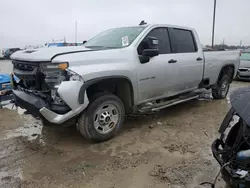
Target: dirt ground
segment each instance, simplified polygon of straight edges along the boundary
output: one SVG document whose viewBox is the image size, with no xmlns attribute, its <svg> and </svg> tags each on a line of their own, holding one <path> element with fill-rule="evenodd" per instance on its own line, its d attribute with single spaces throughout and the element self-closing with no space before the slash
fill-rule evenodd
<svg viewBox="0 0 250 188">
<path fill-rule="evenodd" d="M 9 108 L 0 109 L 0 187 L 9 188 L 35 188 L 76 188 L 80 187 L 89 188 L 178 188 L 210 187 L 198 185 L 203 181 L 212 181 L 218 171 L 219 166 L 213 157 L 210 149 L 212 141 L 218 136 L 217 131 L 221 122 L 230 106 L 228 100 L 211 100 L 208 96 L 206 100 L 195 100 L 162 110 L 153 114 L 127 117 L 124 128 L 118 136 L 111 140 L 100 144 L 91 143 L 83 138 L 74 127 L 68 128 L 55 127 L 55 128 L 42 127 L 40 121 L 34 119 L 28 115 L 23 115 L 19 109 L 10 110 Z M 248 82 L 234 82 L 231 86 L 231 91 L 237 88 L 250 86 Z M 225 184 L 220 178 L 216 187 L 225 188 Z"/>
</svg>

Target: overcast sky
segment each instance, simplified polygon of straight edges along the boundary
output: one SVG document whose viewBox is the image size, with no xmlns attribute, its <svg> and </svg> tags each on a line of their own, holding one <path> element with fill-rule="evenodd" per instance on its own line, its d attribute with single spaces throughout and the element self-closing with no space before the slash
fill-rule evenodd
<svg viewBox="0 0 250 188">
<path fill-rule="evenodd" d="M 138 25 L 142 19 L 149 23 L 157 23 L 181 25 L 195 28 L 199 34 L 202 44 L 211 44 L 211 37 L 213 10 L 213 0 L 118 0 L 0 0 L 0 48 L 9 47 L 23 47 L 26 45 L 44 44 L 53 40 L 51 39 L 62 39 L 66 37 L 67 42 L 75 42 L 75 21 L 78 21 L 78 42 L 89 39 L 92 36 L 105 29 L 122 26 Z M 241 39 L 245 45 L 250 45 L 250 27 L 249 23 L 250 13 L 249 9 L 250 5 L 250 0 L 217 0 L 216 26 L 215 33 L 215 43 L 221 43 L 224 37 L 226 44 L 239 44 Z"/>
</svg>

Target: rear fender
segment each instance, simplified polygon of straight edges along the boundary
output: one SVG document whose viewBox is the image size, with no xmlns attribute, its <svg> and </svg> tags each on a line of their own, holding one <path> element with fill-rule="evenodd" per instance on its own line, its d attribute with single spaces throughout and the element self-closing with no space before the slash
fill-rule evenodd
<svg viewBox="0 0 250 188">
<path fill-rule="evenodd" d="M 224 72 L 227 68 L 228 67 L 229 67 L 229 71 L 230 71 L 230 67 L 233 67 L 233 75 L 232 73 L 231 77 L 232 75 L 231 82 L 236 75 L 235 66 L 234 64 L 228 64 L 223 66 L 222 66 L 221 70 L 218 76 L 216 84 L 217 83 L 218 83 L 220 79 L 224 73 Z"/>
</svg>

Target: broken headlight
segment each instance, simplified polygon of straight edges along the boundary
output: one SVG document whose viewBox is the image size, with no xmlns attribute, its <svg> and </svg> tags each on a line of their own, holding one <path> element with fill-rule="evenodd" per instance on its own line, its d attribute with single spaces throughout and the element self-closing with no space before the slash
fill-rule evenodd
<svg viewBox="0 0 250 188">
<path fill-rule="evenodd" d="M 70 70 L 66 70 L 68 71 L 69 79 L 71 81 L 82 81 L 83 82 L 84 81 L 81 75 L 78 74 Z"/>
</svg>

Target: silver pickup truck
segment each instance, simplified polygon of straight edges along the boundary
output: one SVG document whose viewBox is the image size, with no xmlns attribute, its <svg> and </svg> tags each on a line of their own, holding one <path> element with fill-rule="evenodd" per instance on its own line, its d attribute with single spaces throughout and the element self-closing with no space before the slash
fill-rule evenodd
<svg viewBox="0 0 250 188">
<path fill-rule="evenodd" d="M 13 64 L 13 73 L 21 80 L 14 84 L 13 92 L 16 104 L 25 109 L 34 116 L 40 117 L 44 125 L 66 125 L 75 124 L 83 136 L 94 141 L 105 141 L 115 136 L 122 127 L 125 115 L 130 113 L 154 111 L 189 100 L 197 98 L 203 89 L 212 89 L 212 94 L 215 99 L 222 99 L 226 97 L 230 84 L 235 77 L 239 66 L 239 51 L 215 51 L 203 52 L 198 36 L 195 30 L 183 27 L 168 25 L 140 25 L 140 26 L 117 28 L 105 31 L 92 38 L 81 47 L 42 48 L 42 49 L 26 50 L 14 53 L 11 57 Z"/>
</svg>

